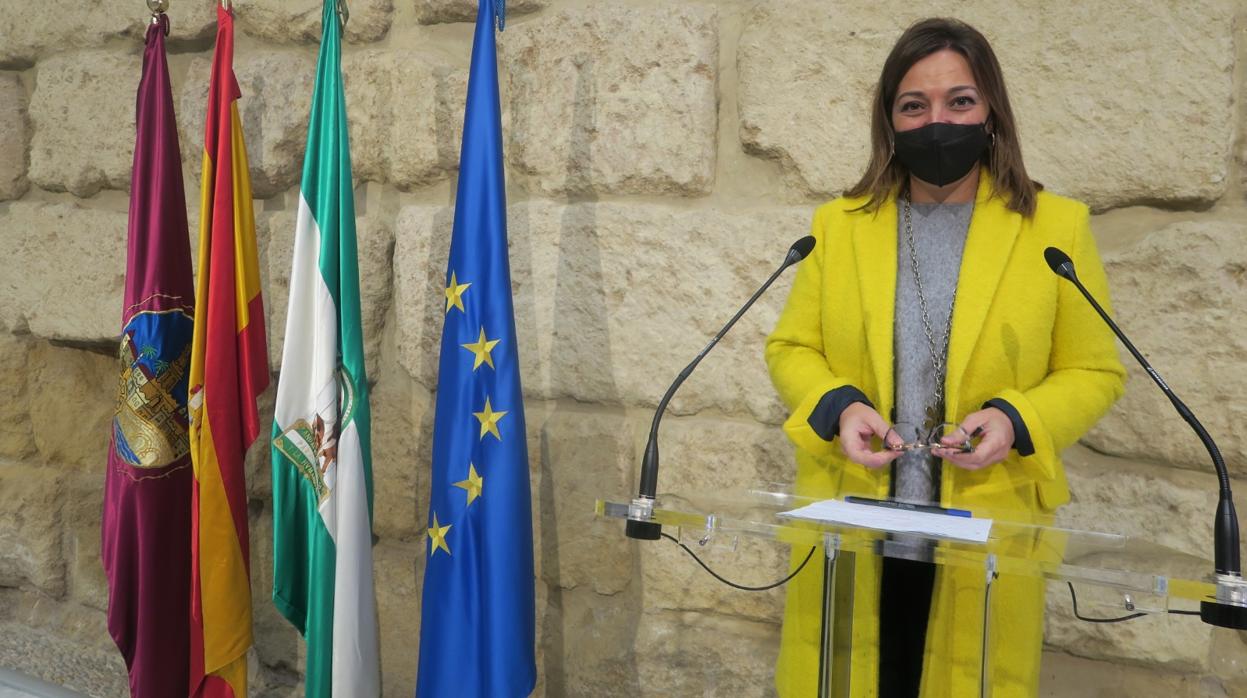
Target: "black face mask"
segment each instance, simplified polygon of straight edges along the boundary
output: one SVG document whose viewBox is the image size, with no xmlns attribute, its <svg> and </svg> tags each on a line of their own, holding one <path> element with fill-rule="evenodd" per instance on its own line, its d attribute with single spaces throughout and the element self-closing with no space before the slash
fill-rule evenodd
<svg viewBox="0 0 1247 698">
<path fill-rule="evenodd" d="M 988 135 L 984 124 L 960 124 L 933 122 L 919 128 L 895 133 L 895 155 L 917 178 L 937 186 L 943 186 L 961 179 L 972 169 L 988 145 Z"/>
</svg>

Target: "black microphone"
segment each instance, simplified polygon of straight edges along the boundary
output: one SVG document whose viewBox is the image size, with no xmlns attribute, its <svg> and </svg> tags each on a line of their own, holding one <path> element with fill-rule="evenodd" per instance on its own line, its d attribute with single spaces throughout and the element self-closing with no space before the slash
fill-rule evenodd
<svg viewBox="0 0 1247 698">
<path fill-rule="evenodd" d="M 1170 401 L 1180 415 L 1196 433 L 1211 457 L 1219 480 L 1219 500 L 1214 521 L 1214 562 L 1217 599 L 1201 601 L 1201 619 L 1208 624 L 1237 629 L 1247 629 L 1247 585 L 1242 578 L 1240 560 L 1240 541 L 1237 516 L 1233 502 L 1229 476 L 1221 453 L 1210 435 L 1199 421 L 1125 335 L 1078 279 L 1072 261 L 1067 254 L 1053 246 L 1044 250 L 1044 258 L 1053 272 L 1073 283 Z"/>
<path fill-rule="evenodd" d="M 629 517 L 626 523 L 626 535 L 632 538 L 648 540 L 658 540 L 661 534 L 661 525 L 650 521 L 656 494 L 659 457 L 657 438 L 660 421 L 671 398 L 705 356 L 785 270 L 805 258 L 815 247 L 816 242 L 814 236 L 805 236 L 792 245 L 781 265 L 762 285 L 692 361 L 682 370 L 666 392 L 656 409 L 643 457 L 638 495 L 629 506 Z"/>
<path fill-rule="evenodd" d="M 1053 272 L 1062 277 L 1072 281 L 1076 284 L 1079 284 L 1075 274 L 1072 261 L 1067 254 L 1055 247 L 1047 247 L 1044 252 L 1044 258 Z M 1084 290 L 1084 294 L 1092 303 L 1094 307 L 1099 308 L 1092 297 Z"/>
</svg>

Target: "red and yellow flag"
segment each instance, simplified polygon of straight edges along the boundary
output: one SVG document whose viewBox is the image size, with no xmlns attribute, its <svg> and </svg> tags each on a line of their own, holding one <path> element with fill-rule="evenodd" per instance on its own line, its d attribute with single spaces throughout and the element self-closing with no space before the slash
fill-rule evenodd
<svg viewBox="0 0 1247 698">
<path fill-rule="evenodd" d="M 255 398 L 268 386 L 267 355 L 248 164 L 237 105 L 240 92 L 233 70 L 233 14 L 218 6 L 218 27 L 206 117 L 195 321 L 190 370 L 190 446 L 194 469 L 192 512 L 191 696 L 243 698 L 246 694 L 247 652 L 252 643 L 247 504 L 243 457 L 260 430 Z"/>
</svg>

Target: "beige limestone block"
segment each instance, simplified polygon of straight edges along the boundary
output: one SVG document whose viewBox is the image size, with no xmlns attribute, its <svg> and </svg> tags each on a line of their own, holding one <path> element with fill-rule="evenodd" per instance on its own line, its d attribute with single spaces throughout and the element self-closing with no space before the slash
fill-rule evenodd
<svg viewBox="0 0 1247 698">
<path fill-rule="evenodd" d="M 421 594 L 425 563 L 426 539 L 411 542 L 384 540 L 373 547 L 377 609 L 379 621 L 383 696 L 409 696 L 415 684 L 419 653 Z"/>
<path fill-rule="evenodd" d="M 538 579 L 534 587 L 536 628 L 535 629 L 535 661 L 538 668 L 536 683 L 530 696 L 541 697 L 550 695 L 547 689 L 547 680 L 543 673 L 542 668 L 553 662 L 561 662 L 561 658 L 546 654 L 543 621 L 547 616 L 547 608 L 549 604 L 549 594 L 546 586 Z"/>
<path fill-rule="evenodd" d="M 408 51 L 367 51 L 349 55 L 344 60 L 344 87 L 349 111 L 353 170 L 356 179 L 391 183 L 404 191 L 445 178 L 447 172 L 457 167 L 466 92 L 466 71 L 449 68 L 432 55 Z"/>
<path fill-rule="evenodd" d="M 711 190 L 716 158 L 718 38 L 718 16 L 714 6 L 689 2 L 642 7 L 602 2 L 516 25 L 500 36 L 501 61 L 508 67 L 510 118 L 508 152 L 511 165 L 526 178 L 530 189 L 545 194 L 621 193 L 698 195 Z"/>
<path fill-rule="evenodd" d="M 120 333 L 126 253 L 127 213 L 99 209 L 87 209 L 74 204 L 50 204 L 31 202 L 15 202 L 0 212 L 0 248 L 6 250 L 8 272 L 0 274 L 0 324 L 16 332 L 29 332 L 38 337 L 61 340 L 111 343 Z"/>
<path fill-rule="evenodd" d="M 1238 222 L 1179 222 L 1148 234 L 1140 243 L 1105 258 L 1117 322 L 1173 390 L 1189 406 L 1215 440 L 1233 474 L 1247 474 L 1247 401 L 1247 338 L 1242 320 L 1247 312 L 1247 227 Z M 1129 372 L 1126 394 L 1085 438 L 1095 450 L 1127 457 L 1156 460 L 1211 472 L 1211 460 L 1200 441 L 1142 369 L 1123 351 L 1123 361 Z"/>
<path fill-rule="evenodd" d="M 20 198 L 28 189 L 27 172 L 30 131 L 27 119 L 26 95 L 19 76 L 15 73 L 0 73 L 0 200 Z"/>
<path fill-rule="evenodd" d="M 0 330 L 0 456 L 21 460 L 32 456 L 36 450 L 34 437 L 29 412 L 29 402 L 32 395 L 29 364 L 31 351 L 34 344 L 28 336 L 16 336 Z"/>
<path fill-rule="evenodd" d="M 0 586 L 33 588 L 59 599 L 66 592 L 66 567 L 62 542 L 62 475 L 50 469 L 31 467 L 4 460 L 0 465 L 0 489 L 5 495 L 0 501 Z"/>
<path fill-rule="evenodd" d="M 70 192 L 81 197 L 93 195 L 102 189 L 129 189 L 135 138 L 135 91 L 141 71 L 140 56 L 115 51 L 93 50 L 56 55 L 39 63 L 29 110 L 33 133 L 30 158 L 30 180 L 45 189 Z"/>
<path fill-rule="evenodd" d="M 3 666 L 71 690 L 74 695 L 101 696 L 128 696 L 125 662 L 108 635 L 103 612 L 74 602 L 58 602 L 41 593 L 6 589 L 2 600 L 4 620 L 0 620 L 0 662 Z"/>
<path fill-rule="evenodd" d="M 888 47 L 907 22 L 884 8 L 854 11 L 851 5 L 775 0 L 758 4 L 747 13 L 738 51 L 740 138 L 745 151 L 779 161 L 789 181 L 804 194 L 822 197 L 839 193 L 857 180 L 869 154 L 869 97 Z M 886 35 L 863 29 L 886 22 Z"/>
<path fill-rule="evenodd" d="M 258 396 L 256 401 L 259 420 L 259 429 L 257 438 L 246 451 L 244 462 L 245 483 L 248 495 L 251 499 L 266 500 L 272 497 L 271 442 L 272 426 L 274 415 L 277 387 L 277 376 L 272 376 L 268 387 Z M 270 340 L 273 335 L 270 328 Z"/>
<path fill-rule="evenodd" d="M 1074 550 L 1067 551 L 1066 563 L 1076 567 L 1128 570 L 1140 573 L 1135 583 L 1146 585 L 1153 574 L 1175 579 L 1204 580 L 1213 570 L 1212 524 L 1216 505 L 1217 483 L 1211 476 L 1158 465 L 1107 457 L 1078 446 L 1065 453 L 1066 469 L 1073 501 L 1058 511 L 1056 524 L 1064 528 L 1127 535 L 1140 543 L 1130 556 L 1110 552 L 1079 554 Z M 1183 671 L 1203 671 L 1208 669 L 1214 638 L 1211 628 L 1192 617 L 1160 614 L 1117 624 L 1091 624 L 1073 617 L 1069 590 L 1063 582 L 1048 585 L 1047 645 L 1081 656 L 1114 661 L 1127 661 Z M 1127 614 L 1121 594 L 1116 590 L 1076 583 L 1080 613 L 1092 617 L 1117 617 Z M 1192 601 L 1173 600 L 1172 607 L 1191 610 L 1197 607 Z M 1136 591 L 1136 601 L 1147 604 L 1152 598 Z"/>
<path fill-rule="evenodd" d="M 779 648 L 780 629 L 779 622 L 767 623 L 735 618 L 725 615 L 693 613 L 645 612 L 638 629 L 635 648 L 638 677 L 642 690 L 638 695 L 648 696 L 699 695 L 728 696 L 774 696 L 774 671 Z"/>
<path fill-rule="evenodd" d="M 658 491 L 684 495 L 695 493 L 725 496 L 751 489 L 777 491 L 792 481 L 795 475 L 795 451 L 791 443 L 778 427 L 743 419 L 717 416 L 681 418 L 669 415 L 663 419 L 661 438 L 663 467 L 660 474 Z M 644 428 L 638 427 L 639 435 L 648 435 L 649 415 L 644 413 Z"/>
<path fill-rule="evenodd" d="M 143 3 L 130 0 L 92 0 L 75 4 L 70 11 L 51 11 L 47 5 L 23 2 L 6 2 L 0 14 L 0 65 L 27 67 L 40 55 L 72 48 L 98 47 L 116 36 L 125 35 L 141 51 L 143 40 L 151 15 Z M 172 4 L 169 14 L 171 22 L 169 41 L 198 41 L 214 35 L 216 23 L 215 5 L 210 2 L 186 2 Z M 131 75 L 135 89 L 138 82 L 138 73 Z"/>
<path fill-rule="evenodd" d="M 891 0 L 883 3 L 809 3 L 802 0 L 770 0 L 748 11 L 739 51 L 741 140 L 747 151 L 779 161 L 798 192 L 818 198 L 838 194 L 858 181 L 868 157 L 870 96 L 889 49 L 908 24 L 927 16 L 956 16 L 979 28 L 991 41 L 1002 66 L 1018 121 L 1029 173 L 1056 192 L 1082 199 L 1097 209 L 1148 202 L 1211 202 L 1224 194 L 1233 128 L 1233 3 L 1223 0 L 1189 3 L 1176 15 L 1168 5 L 1136 0 L 1111 7 L 1084 3 L 1019 5 L 1003 0 L 966 4 L 950 0 L 918 5 Z M 1140 112 L 1148 114 L 1147 129 L 1123 125 Z"/>
<path fill-rule="evenodd" d="M 385 538 L 409 538 L 425 528 L 430 484 L 433 423 L 433 397 L 398 369 L 387 370 L 379 377 L 371 394 L 372 422 L 372 463 L 374 487 L 373 522 L 374 533 Z"/>
<path fill-rule="evenodd" d="M 33 436 L 41 461 L 75 467 L 83 471 L 101 473 L 107 460 L 109 437 L 116 408 L 120 371 L 120 361 L 110 354 L 103 354 L 41 343 L 32 348 L 29 365 L 30 397 L 28 407 Z"/>
<path fill-rule="evenodd" d="M 709 513 L 724 511 L 714 500 L 739 496 L 749 489 L 775 490 L 773 483 L 791 482 L 796 475 L 792 448 L 779 428 L 738 420 L 695 417 L 664 419 L 660 441 L 662 457 L 658 480 L 659 500 L 677 507 L 688 506 Z M 783 588 L 760 592 L 743 592 L 727 586 L 707 574 L 686 552 L 665 538 L 652 544 L 642 543 L 638 550 L 645 608 L 718 613 L 760 621 L 774 621 L 782 617 L 784 596 Z M 690 526 L 686 528 L 665 527 L 665 532 L 678 537 L 715 571 L 729 580 L 748 586 L 763 586 L 779 580 L 789 573 L 790 546 L 747 536 L 715 535 L 703 546 L 698 543 L 706 534 L 704 527 Z M 802 558 L 809 548 L 804 547 L 796 553 Z M 637 429 L 648 432 L 648 421 Z"/>
<path fill-rule="evenodd" d="M 380 212 L 373 215 L 356 217 L 355 225 L 361 318 L 368 375 L 376 373 L 380 355 L 380 339 L 391 296 L 391 275 L 395 213 Z M 263 226 L 267 231 L 265 253 L 268 282 L 264 299 L 268 320 L 269 352 L 270 366 L 275 373 L 280 369 L 285 336 L 297 211 L 289 210 L 265 216 Z"/>
<path fill-rule="evenodd" d="M 538 470 L 533 479 L 534 549 L 539 578 L 551 585 L 568 589 L 586 586 L 601 594 L 615 594 L 629 585 L 632 579 L 634 543 L 624 537 L 621 522 L 597 520 L 593 506 L 598 498 L 617 498 L 633 489 L 631 474 L 636 457 L 634 429 L 621 411 L 592 411 L 561 405 L 546 413 L 528 408 L 525 413 L 529 431 L 539 431 L 539 448 L 529 452 L 530 466 Z M 488 495 L 488 472 L 484 473 Z"/>
<path fill-rule="evenodd" d="M 428 24 L 458 22 L 474 22 L 477 16 L 478 0 L 414 0 L 419 23 Z M 505 6 L 506 18 L 510 18 L 538 10 L 548 5 L 548 0 L 507 0 Z M 504 40 L 506 34 L 499 36 L 499 41 Z"/>
<path fill-rule="evenodd" d="M 1048 584 L 1045 620 L 1045 644 L 1049 647 L 1087 658 L 1130 664 L 1139 664 L 1174 671 L 1203 673 L 1209 669 L 1213 638 L 1213 627 L 1199 621 L 1198 617 L 1160 613 L 1151 614 L 1121 623 L 1089 623 L 1074 618 L 1068 586 L 1063 583 Z M 1079 602 L 1079 612 L 1086 617 L 1101 618 L 1120 617 L 1129 614 L 1120 601 L 1121 597 L 1085 584 L 1075 584 Z M 1211 571 L 1198 561 L 1187 570 L 1195 576 Z M 1189 601 L 1174 604 L 1186 610 L 1197 610 L 1197 606 Z"/>
<path fill-rule="evenodd" d="M 644 610 L 638 595 L 631 589 L 613 595 L 600 595 L 585 587 L 566 589 L 541 584 L 538 580 L 537 624 L 540 641 L 538 652 L 539 696 L 590 696 L 605 698 L 625 698 L 642 695 L 637 655 L 638 629 Z M 673 692 L 665 695 L 681 695 Z"/>
<path fill-rule="evenodd" d="M 305 642 L 297 630 L 277 609 L 271 598 L 273 586 L 273 523 L 270 503 L 266 500 L 263 507 L 252 505 L 249 516 L 251 555 L 251 589 L 253 622 L 253 651 L 258 662 L 252 664 L 278 669 L 284 673 L 303 674 L 305 662 Z"/>
<path fill-rule="evenodd" d="M 1080 446 L 1065 451 L 1065 465 L 1072 501 L 1057 511 L 1057 524 L 1070 529 L 1128 535 L 1159 546 L 1206 559 L 1210 573 L 1213 552 L 1212 525 L 1217 502 L 1217 482 L 1214 476 L 1130 459 L 1107 457 Z"/>
<path fill-rule="evenodd" d="M 215 39 L 218 27 L 218 15 L 215 3 L 178 3 L 177 7 L 171 4 L 168 14 L 170 21 L 170 32 L 167 39 L 171 42 L 195 42 L 205 39 Z M 144 21 L 141 26 L 135 27 L 130 32 L 137 37 L 145 36 L 147 21 Z M 124 3 L 127 12 L 118 14 L 126 15 L 133 7 L 131 2 Z M 122 3 L 124 0 L 106 0 L 107 3 Z M 144 20 L 149 20 L 149 17 L 143 17 Z"/>
<path fill-rule="evenodd" d="M 1091 660 L 1056 651 L 1045 651 L 1041 660 L 1039 695 L 1045 698 L 1110 698 L 1118 696 L 1212 696 L 1223 695 L 1210 677 L 1165 671 L 1151 667 Z"/>
<path fill-rule="evenodd" d="M 659 206 L 604 204 L 557 205 L 531 204 L 511 207 L 512 274 L 521 357 L 528 393 L 548 398 L 570 397 L 587 402 L 655 406 L 672 380 L 774 269 L 790 241 L 806 228 L 807 211 L 780 209 L 743 212 L 674 210 Z M 784 413 L 770 384 L 761 354 L 766 335 L 773 327 L 791 280 L 789 274 L 758 302 L 682 387 L 670 406 L 672 414 L 686 414 L 713 407 L 730 414 L 748 414 L 767 421 L 780 421 Z"/>
<path fill-rule="evenodd" d="M 295 213 L 286 208 L 281 198 L 277 197 L 267 202 L 256 202 L 258 210 L 254 211 L 257 254 L 268 354 L 268 366 L 274 382 L 280 366 L 284 336 L 288 297 L 288 290 L 293 244 Z M 198 229 L 191 231 L 194 265 L 198 276 Z M 268 204 L 273 204 L 278 210 L 268 210 Z"/>
<path fill-rule="evenodd" d="M 526 203 L 508 209 L 511 272 L 521 365 L 526 395 L 549 399 L 568 397 L 591 403 L 654 406 L 681 370 L 779 264 L 791 241 L 808 229 L 810 212 L 796 207 L 738 211 L 706 210 L 690 211 L 654 205 Z M 395 286 L 400 364 L 423 385 L 434 386 L 445 299 L 443 295 L 452 211 L 430 207 L 411 207 L 400 212 L 395 255 Z M 713 407 L 730 414 L 746 414 L 772 424 L 787 416 L 772 388 L 762 356 L 764 343 L 785 301 L 792 275 L 790 271 L 758 302 L 688 380 L 669 407 L 674 414 L 686 414 Z"/>
<path fill-rule="evenodd" d="M 399 212 L 395 230 L 395 243 L 393 259 L 393 288 L 398 348 L 398 362 L 415 381 L 429 390 L 435 389 L 442 328 L 444 318 L 446 270 L 453 219 L 453 210 L 444 207 L 416 205 L 402 208 Z"/>
<path fill-rule="evenodd" d="M 306 695 L 302 674 L 295 674 L 283 668 L 271 668 L 260 661 L 254 645 L 248 654 L 248 689 L 251 695 L 264 696 L 274 698 L 298 698 Z M 300 643 L 300 647 L 305 648 L 304 643 Z M 305 649 L 299 650 L 305 655 Z M 300 666 L 304 662 L 300 659 Z"/>
<path fill-rule="evenodd" d="M 319 43 L 321 36 L 322 12 L 323 3 L 318 0 L 238 0 L 234 5 L 238 25 L 248 34 L 257 38 L 286 43 Z M 343 43 L 353 44 L 363 41 L 375 41 L 384 37 L 390 28 L 393 10 L 393 0 L 348 0 L 349 16 Z"/>
<path fill-rule="evenodd" d="M 236 53 L 234 67 L 241 94 L 237 103 L 247 149 L 253 194 L 257 198 L 268 198 L 299 183 L 307 135 L 308 120 L 315 75 L 316 60 L 313 47 L 305 47 L 298 50 L 284 51 L 249 51 Z M 211 55 L 205 54 L 192 61 L 178 103 L 178 115 L 183 160 L 194 174 L 194 181 L 187 181 L 187 190 L 199 189 L 204 153 L 204 128 L 211 69 Z"/>
<path fill-rule="evenodd" d="M 104 500 L 100 467 L 65 482 L 65 545 L 69 575 L 69 590 L 71 597 L 88 607 L 107 612 L 108 602 L 108 581 L 100 558 L 101 522 Z"/>
<path fill-rule="evenodd" d="M 79 645 L 83 649 L 90 648 L 108 651 L 122 668 L 121 673 L 124 677 L 124 664 L 107 630 L 105 613 L 73 601 L 54 599 L 39 591 L 0 587 L 0 615 L 7 621 L 16 622 L 28 627 L 50 632 L 69 642 Z"/>
<path fill-rule="evenodd" d="M 1224 628 L 1213 628 L 1213 646 L 1210 665 L 1212 673 L 1233 686 L 1234 691 L 1241 692 L 1247 688 L 1247 640 L 1241 632 Z"/>
</svg>

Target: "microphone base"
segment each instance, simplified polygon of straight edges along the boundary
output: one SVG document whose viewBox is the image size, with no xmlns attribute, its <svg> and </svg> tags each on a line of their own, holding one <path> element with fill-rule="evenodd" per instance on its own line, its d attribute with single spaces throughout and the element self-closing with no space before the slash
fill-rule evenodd
<svg viewBox="0 0 1247 698">
<path fill-rule="evenodd" d="M 1214 601 L 1202 601 L 1200 605 L 1200 617 L 1203 622 L 1214 626 L 1239 630 L 1247 630 L 1247 607 L 1225 604 Z"/>
<path fill-rule="evenodd" d="M 661 536 L 661 525 L 656 523 L 645 521 L 627 520 L 625 532 L 628 538 L 643 540 L 658 540 Z"/>
<path fill-rule="evenodd" d="M 650 521 L 655 501 L 653 497 L 641 494 L 630 503 L 625 530 L 627 537 L 642 540 L 658 540 L 661 535 L 661 525 Z"/>
<path fill-rule="evenodd" d="M 1247 630 L 1247 582 L 1241 575 L 1215 574 L 1212 580 L 1216 585 L 1216 598 L 1200 601 L 1200 616 L 1202 621 L 1211 625 L 1239 630 Z"/>
</svg>

